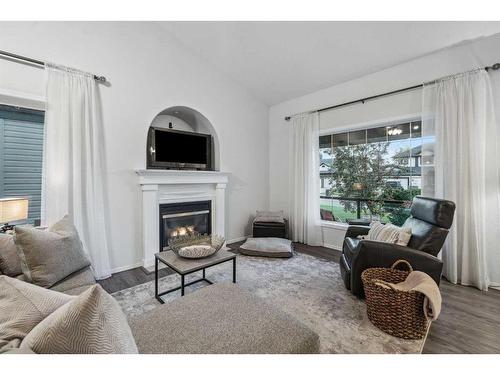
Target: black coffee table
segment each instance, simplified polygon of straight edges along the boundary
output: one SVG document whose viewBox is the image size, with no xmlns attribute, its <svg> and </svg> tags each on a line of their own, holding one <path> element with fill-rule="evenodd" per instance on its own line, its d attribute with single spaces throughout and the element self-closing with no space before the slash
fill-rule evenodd
<svg viewBox="0 0 500 375">
<path fill-rule="evenodd" d="M 233 283 L 236 283 L 236 254 L 235 254 L 224 249 L 222 249 L 210 257 L 198 259 L 188 259 L 177 256 L 173 251 L 169 250 L 155 254 L 155 297 L 159 302 L 164 303 L 161 297 L 162 296 L 180 289 L 181 291 L 181 296 L 184 296 L 185 287 L 203 281 L 204 281 L 211 285 L 213 283 L 205 277 L 205 269 L 229 261 L 233 260 Z M 159 292 L 158 287 L 159 278 L 158 273 L 159 261 L 172 269 L 181 276 L 181 285 L 163 292 Z M 184 276 L 202 270 L 202 278 L 197 279 L 186 284 Z"/>
</svg>

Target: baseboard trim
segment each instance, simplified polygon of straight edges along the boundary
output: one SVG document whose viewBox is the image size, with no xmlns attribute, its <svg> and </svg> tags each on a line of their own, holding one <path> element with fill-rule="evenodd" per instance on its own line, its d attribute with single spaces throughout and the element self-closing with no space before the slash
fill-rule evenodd
<svg viewBox="0 0 500 375">
<path fill-rule="evenodd" d="M 132 269 L 142 266 L 142 262 L 138 262 L 131 265 L 124 266 L 115 268 L 111 270 L 111 272 L 112 274 L 121 272 Z"/>
<path fill-rule="evenodd" d="M 226 244 L 231 244 L 237 242 L 243 241 L 247 239 L 247 238 L 251 236 L 250 235 L 246 235 L 244 236 L 228 240 L 226 240 Z"/>
<path fill-rule="evenodd" d="M 144 272 L 149 273 L 155 272 L 154 271 L 154 263 L 153 265 L 148 267 L 144 267 L 144 262 L 139 262 L 126 266 L 118 267 L 111 270 L 111 274 L 117 273 L 136 268 L 141 267 L 143 268 Z M 232 239 L 226 241 L 226 244 L 230 244 L 246 240 L 251 235 L 246 235 L 244 236 Z M 160 264 L 160 270 L 164 266 Z"/>
<path fill-rule="evenodd" d="M 147 274 L 151 274 L 155 272 L 155 266 L 147 266 L 147 267 L 142 264 L 140 266 L 145 273 Z M 159 261 L 158 269 L 160 270 L 166 268 L 167 266 L 160 262 Z"/>
<path fill-rule="evenodd" d="M 323 246 L 324 247 L 338 251 L 342 251 L 342 248 L 340 246 L 324 243 Z"/>
</svg>

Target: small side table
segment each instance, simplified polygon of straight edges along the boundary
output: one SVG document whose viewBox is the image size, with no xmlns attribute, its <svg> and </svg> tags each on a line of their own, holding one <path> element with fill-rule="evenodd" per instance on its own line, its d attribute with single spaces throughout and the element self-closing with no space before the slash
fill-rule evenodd
<svg viewBox="0 0 500 375">
<path fill-rule="evenodd" d="M 237 255 L 224 249 L 222 249 L 210 257 L 198 259 L 188 259 L 177 256 L 173 251 L 169 250 L 155 254 L 155 297 L 159 302 L 164 303 L 161 297 L 162 296 L 180 289 L 182 297 L 185 293 L 185 287 L 203 281 L 204 281 L 211 285 L 213 282 L 206 278 L 205 274 L 205 270 L 210 267 L 226 262 L 231 261 L 233 262 L 233 283 L 236 283 L 236 259 Z M 159 282 L 158 271 L 159 261 L 172 269 L 181 276 L 181 285 L 177 287 L 161 292 L 159 292 L 158 287 Z M 202 278 L 197 279 L 186 284 L 184 276 L 202 270 Z"/>
</svg>

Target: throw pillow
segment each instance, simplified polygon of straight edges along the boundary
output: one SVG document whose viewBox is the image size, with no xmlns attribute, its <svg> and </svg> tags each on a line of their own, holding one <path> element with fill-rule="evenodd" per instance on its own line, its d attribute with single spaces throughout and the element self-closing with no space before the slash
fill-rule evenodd
<svg viewBox="0 0 500 375">
<path fill-rule="evenodd" d="M 24 267 L 23 272 L 28 280 L 35 284 L 48 288 L 75 272 L 89 266 L 90 262 L 84 251 L 76 229 L 66 215 L 64 218 L 55 224 L 48 230 L 44 231 L 28 227 L 15 226 L 15 236 L 14 240 L 19 249 L 19 256 Z"/>
<path fill-rule="evenodd" d="M 385 225 L 377 221 L 372 223 L 368 234 L 364 238 L 366 239 L 397 244 L 406 247 L 411 237 L 411 228 L 402 228 L 389 223 Z"/>
<path fill-rule="evenodd" d="M 0 353 L 3 347 L 10 348 L 17 346 L 33 328 L 49 315 L 57 309 L 74 298 L 58 292 L 53 291 L 13 278 L 6 276 L 0 276 Z"/>
<path fill-rule="evenodd" d="M 406 228 L 400 227 L 396 227 L 400 230 L 398 240 L 396 243 L 399 245 L 403 246 L 407 246 L 411 238 L 412 234 L 411 228 L 409 227 L 404 227 Z"/>
<path fill-rule="evenodd" d="M 23 273 L 21 266 L 21 262 L 18 255 L 16 245 L 14 241 L 14 236 L 9 234 L 5 234 L 1 233 L 0 236 L 0 272 L 8 276 L 14 277 Z"/>
<path fill-rule="evenodd" d="M 282 211 L 261 211 L 257 210 L 256 213 L 256 217 L 254 221 L 255 222 L 273 222 L 284 223 L 284 212 Z"/>
<path fill-rule="evenodd" d="M 40 354 L 134 354 L 138 353 L 136 345 L 129 326 L 123 312 L 114 298 L 104 291 L 100 285 L 97 284 L 55 311 L 34 328 L 25 338 L 22 342 L 20 348 L 26 348 Z"/>
</svg>

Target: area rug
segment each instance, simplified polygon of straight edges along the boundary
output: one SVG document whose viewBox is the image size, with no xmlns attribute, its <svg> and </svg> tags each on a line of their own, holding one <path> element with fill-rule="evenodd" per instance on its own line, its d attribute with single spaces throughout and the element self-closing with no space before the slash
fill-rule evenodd
<svg viewBox="0 0 500 375">
<path fill-rule="evenodd" d="M 376 328 L 367 318 L 365 303 L 345 290 L 337 263 L 296 252 L 294 258 L 276 259 L 237 255 L 237 282 L 240 287 L 248 290 L 298 319 L 320 335 L 321 343 L 321 353 L 420 353 L 426 340 L 404 340 L 389 335 Z M 154 297 L 154 282 L 148 282 L 113 294 L 125 313 L 129 317 L 139 315 L 158 306 L 159 302 Z M 229 262 L 207 269 L 206 275 L 212 282 L 231 281 L 233 265 Z M 180 285 L 180 275 L 174 274 L 160 279 L 160 291 Z M 176 291 L 163 297 L 166 303 L 180 297 L 180 292 Z M 187 293 L 191 293 L 196 289 L 206 286 L 204 281 L 185 288 Z M 196 273 L 186 277 L 186 282 L 201 276 Z"/>
</svg>

